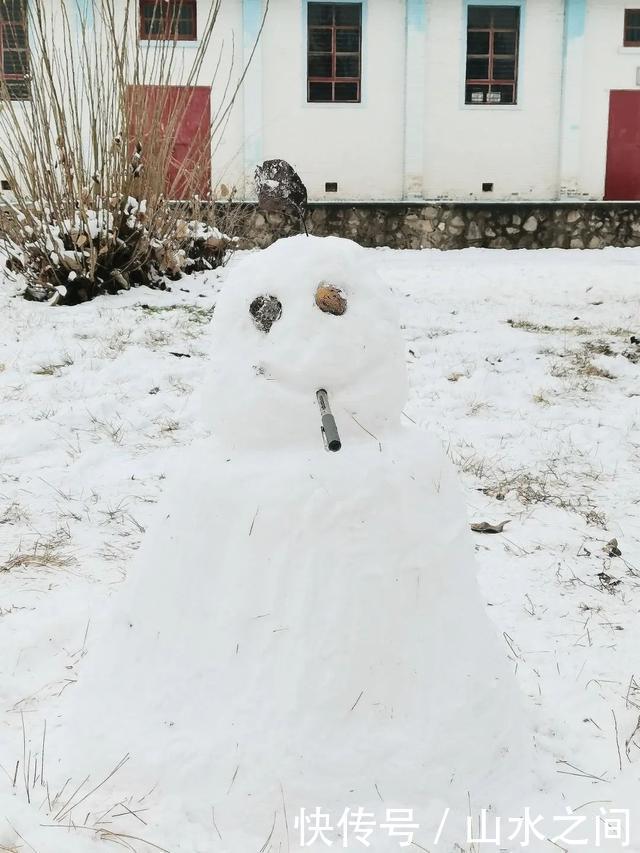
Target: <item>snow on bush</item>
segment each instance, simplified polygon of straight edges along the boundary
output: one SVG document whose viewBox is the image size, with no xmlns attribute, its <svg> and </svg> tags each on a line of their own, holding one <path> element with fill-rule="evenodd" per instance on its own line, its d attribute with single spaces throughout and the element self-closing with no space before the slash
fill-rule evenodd
<svg viewBox="0 0 640 853">
<path fill-rule="evenodd" d="M 146 201 L 129 197 L 110 209 L 98 197 L 96 209 L 86 209 L 82 218 L 78 213 L 72 220 L 67 219 L 58 224 L 52 211 L 41 207 L 38 202 L 28 211 L 10 210 L 14 214 L 7 266 L 10 271 L 22 274 L 25 282 L 24 294 L 28 299 L 69 304 L 84 302 L 102 293 L 113 293 L 141 285 L 164 288 L 166 278 L 178 280 L 182 273 L 216 268 L 222 263 L 228 250 L 232 250 L 239 241 L 200 221 L 177 219 L 168 234 L 157 234 L 148 223 Z"/>
</svg>

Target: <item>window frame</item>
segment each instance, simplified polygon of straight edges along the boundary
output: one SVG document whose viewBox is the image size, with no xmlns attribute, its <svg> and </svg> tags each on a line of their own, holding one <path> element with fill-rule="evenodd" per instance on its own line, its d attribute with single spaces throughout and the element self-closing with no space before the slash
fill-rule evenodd
<svg viewBox="0 0 640 853">
<path fill-rule="evenodd" d="M 364 2 L 358 2 L 317 2 L 317 0 L 309 0 L 306 4 L 306 41 L 305 60 L 307 65 L 306 86 L 306 104 L 321 105 L 357 105 L 362 103 L 363 51 L 363 34 Z M 309 61 L 312 56 L 329 56 L 331 60 L 331 76 L 310 74 Z M 358 76 L 337 76 L 337 62 L 340 57 L 358 57 Z M 337 49 L 337 32 L 358 32 L 358 50 L 341 51 Z M 312 31 L 331 31 L 331 51 L 311 50 L 311 39 Z M 316 6 L 331 7 L 331 24 L 321 24 L 311 23 L 311 9 Z M 358 10 L 358 24 L 338 24 L 336 18 L 337 10 L 352 7 Z M 315 83 L 323 83 L 331 86 L 331 98 L 311 98 L 311 86 Z M 336 98 L 336 84 L 356 84 L 356 98 Z"/>
<path fill-rule="evenodd" d="M 520 94 L 520 65 L 523 12 L 521 3 L 493 3 L 469 2 L 466 6 L 464 68 L 464 85 L 463 104 L 468 107 L 486 107 L 511 108 L 518 107 Z M 488 53 L 471 53 L 469 49 L 469 33 L 487 33 L 489 37 Z M 495 53 L 495 37 L 497 33 L 515 34 L 515 45 L 513 53 Z M 514 60 L 514 78 L 499 79 L 494 76 L 495 64 L 496 60 Z M 488 59 L 488 73 L 486 78 L 468 76 L 469 59 Z M 517 18 L 516 26 L 496 26 L 494 15 L 507 10 L 515 11 Z M 490 22 L 488 26 L 470 26 L 470 15 L 473 10 L 482 10 L 490 12 Z M 501 100 L 499 101 L 487 100 L 495 88 L 512 87 L 513 97 L 510 101 Z M 467 90 L 474 86 L 487 88 L 485 98 L 482 102 L 473 100 Z"/>
<path fill-rule="evenodd" d="M 156 42 L 157 41 L 196 42 L 198 38 L 197 0 L 139 0 L 138 8 L 139 22 L 138 32 L 140 41 Z M 161 34 L 156 34 L 144 31 L 144 24 L 146 17 L 144 13 L 146 7 L 153 6 L 154 9 L 166 7 L 165 27 Z M 186 35 L 171 31 L 173 22 L 177 20 L 176 13 L 182 7 L 190 7 L 193 11 L 193 28 L 191 33 Z"/>
<path fill-rule="evenodd" d="M 628 21 L 630 14 L 636 14 L 640 16 L 640 8 L 625 8 L 624 13 L 623 44 L 624 47 L 635 48 L 640 48 L 640 39 L 633 41 L 628 39 L 627 35 L 629 30 L 634 29 L 640 30 L 640 24 L 637 26 L 632 26 Z"/>
<path fill-rule="evenodd" d="M 5 86 L 9 101 L 31 101 L 31 94 L 29 84 L 30 50 L 29 46 L 28 13 L 27 0 L 20 0 L 22 7 L 22 16 L 20 20 L 6 20 L 0 15 L 0 102 L 6 98 L 4 90 Z M 5 50 L 23 54 L 25 59 L 24 66 L 26 70 L 22 73 L 4 73 L 4 54 Z M 24 46 L 19 46 L 6 48 L 4 44 L 5 38 L 5 31 L 16 27 L 22 27 L 24 31 Z M 24 88 L 24 95 L 16 95 L 16 89 L 12 90 L 9 84 L 13 83 L 23 84 Z M 0 12 L 3 5 L 0 1 Z"/>
</svg>

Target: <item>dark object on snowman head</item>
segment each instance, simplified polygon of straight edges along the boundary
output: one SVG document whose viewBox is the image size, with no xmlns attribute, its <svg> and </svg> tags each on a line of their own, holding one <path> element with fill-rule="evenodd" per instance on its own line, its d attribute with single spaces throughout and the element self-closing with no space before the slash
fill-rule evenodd
<svg viewBox="0 0 640 853">
<path fill-rule="evenodd" d="M 249 310 L 253 318 L 254 323 L 259 330 L 268 333 L 273 325 L 282 315 L 282 305 L 278 299 L 272 295 L 262 295 L 255 298 L 251 303 Z"/>
<path fill-rule="evenodd" d="M 280 159 L 275 159 L 266 161 L 255 169 L 255 186 L 258 197 L 258 204 L 261 209 L 267 212 L 276 212 L 294 216 L 299 219 L 306 235 L 307 233 L 305 218 L 307 199 L 307 190 L 299 176 L 289 163 Z"/>
<path fill-rule="evenodd" d="M 321 282 L 316 291 L 315 298 L 315 303 L 324 313 L 328 313 L 337 316 L 341 316 L 347 311 L 347 300 L 342 291 L 338 288 L 325 282 Z"/>
</svg>

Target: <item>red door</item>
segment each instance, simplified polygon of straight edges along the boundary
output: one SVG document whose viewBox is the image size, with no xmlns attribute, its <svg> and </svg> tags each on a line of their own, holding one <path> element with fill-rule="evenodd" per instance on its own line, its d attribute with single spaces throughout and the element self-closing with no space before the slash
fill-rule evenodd
<svg viewBox="0 0 640 853">
<path fill-rule="evenodd" d="M 154 170 L 163 184 L 162 190 L 168 198 L 175 200 L 191 199 L 195 194 L 206 197 L 211 188 L 211 91 L 210 87 L 158 86 L 136 86 L 130 88 L 130 119 L 131 143 L 141 142 L 144 168 L 153 175 Z"/>
<path fill-rule="evenodd" d="M 605 185 L 605 200 L 640 200 L 640 90 L 620 90 L 610 92 L 610 102 L 606 176 Z"/>
</svg>

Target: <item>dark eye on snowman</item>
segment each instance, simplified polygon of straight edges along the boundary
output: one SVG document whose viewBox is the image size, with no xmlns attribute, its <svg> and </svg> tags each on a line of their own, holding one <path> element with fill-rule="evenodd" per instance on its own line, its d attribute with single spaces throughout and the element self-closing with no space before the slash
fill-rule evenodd
<svg viewBox="0 0 640 853">
<path fill-rule="evenodd" d="M 315 303 L 321 311 L 337 316 L 343 315 L 347 309 L 347 300 L 343 291 L 336 287 L 325 282 L 321 282 L 316 291 L 315 298 Z"/>
<path fill-rule="evenodd" d="M 282 305 L 275 295 L 262 295 L 255 298 L 251 303 L 249 310 L 255 325 L 259 330 L 268 333 L 271 329 L 272 325 L 282 316 Z"/>
</svg>

